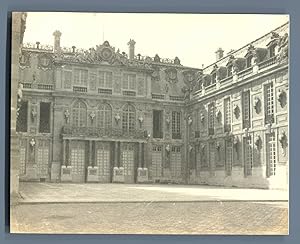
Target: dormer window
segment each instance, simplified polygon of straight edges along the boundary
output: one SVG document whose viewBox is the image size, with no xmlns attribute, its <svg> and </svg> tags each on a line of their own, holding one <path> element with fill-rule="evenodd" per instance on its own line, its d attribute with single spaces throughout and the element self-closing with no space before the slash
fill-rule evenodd
<svg viewBox="0 0 300 244">
<path fill-rule="evenodd" d="M 232 76 L 233 65 L 228 65 L 227 68 L 227 75 L 228 77 Z"/>
<path fill-rule="evenodd" d="M 275 49 L 276 45 L 274 44 L 270 46 L 269 49 L 269 57 L 271 58 L 275 56 Z"/>
<path fill-rule="evenodd" d="M 251 67 L 252 65 L 252 63 L 253 55 L 249 55 L 246 60 L 246 64 L 247 68 Z"/>
<path fill-rule="evenodd" d="M 215 71 L 213 74 L 212 72 L 211 80 L 211 84 L 215 84 L 217 80 L 217 76 Z"/>
</svg>

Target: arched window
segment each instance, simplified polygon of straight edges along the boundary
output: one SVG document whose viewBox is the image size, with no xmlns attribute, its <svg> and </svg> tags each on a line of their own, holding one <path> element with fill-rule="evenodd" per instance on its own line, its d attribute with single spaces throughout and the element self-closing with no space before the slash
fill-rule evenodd
<svg viewBox="0 0 300 244">
<path fill-rule="evenodd" d="M 135 108 L 131 105 L 125 105 L 123 109 L 122 118 L 122 126 L 123 132 L 129 132 L 129 133 L 134 131 L 135 127 Z"/>
<path fill-rule="evenodd" d="M 105 104 L 101 104 L 99 107 L 97 117 L 97 126 L 100 128 L 110 129 L 112 124 L 112 110 L 110 106 L 111 105 Z"/>
<path fill-rule="evenodd" d="M 73 125 L 75 126 L 82 127 L 86 126 L 87 114 L 87 109 L 85 103 L 81 101 L 77 101 L 74 105 L 72 109 L 72 117 Z"/>
</svg>

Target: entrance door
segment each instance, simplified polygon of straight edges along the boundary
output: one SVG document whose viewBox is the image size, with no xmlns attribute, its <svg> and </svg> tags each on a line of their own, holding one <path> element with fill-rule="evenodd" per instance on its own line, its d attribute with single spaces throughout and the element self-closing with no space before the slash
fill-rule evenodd
<svg viewBox="0 0 300 244">
<path fill-rule="evenodd" d="M 233 143 L 229 140 L 225 142 L 225 157 L 226 155 L 225 159 L 226 159 L 225 163 L 226 175 L 229 176 L 231 175 L 232 169 L 233 153 Z"/>
<path fill-rule="evenodd" d="M 244 171 L 245 176 L 250 176 L 252 175 L 253 161 L 253 157 L 252 152 L 253 154 L 252 147 L 252 140 L 251 136 L 247 136 L 249 137 L 244 137 Z"/>
<path fill-rule="evenodd" d="M 110 166 L 110 147 L 109 143 L 101 142 L 97 142 L 96 160 L 98 169 L 99 181 L 102 182 L 110 182 L 110 171 L 111 173 Z"/>
<path fill-rule="evenodd" d="M 49 146 L 50 144 L 48 140 L 40 140 L 38 143 L 37 156 L 37 160 L 38 178 L 43 179 L 49 178 L 48 177 L 48 172 L 49 154 Z"/>
<path fill-rule="evenodd" d="M 171 172 L 172 178 L 177 178 L 175 179 L 181 180 L 178 178 L 181 178 L 181 147 L 179 146 L 172 146 L 171 150 L 171 154 L 170 158 L 171 162 Z"/>
<path fill-rule="evenodd" d="M 72 175 L 72 181 L 75 182 L 85 182 L 85 143 L 83 142 L 72 142 L 71 155 Z"/>
<path fill-rule="evenodd" d="M 274 176 L 276 175 L 276 148 L 275 133 L 272 133 L 267 135 L 267 177 Z"/>
<path fill-rule="evenodd" d="M 152 151 L 152 177 L 154 178 L 158 178 L 162 177 L 162 146 L 155 146 L 154 144 Z"/>
<path fill-rule="evenodd" d="M 210 176 L 214 176 L 215 172 L 215 144 L 214 142 L 210 142 L 209 145 L 209 164 L 210 172 Z"/>
<path fill-rule="evenodd" d="M 125 183 L 134 183 L 134 144 L 132 143 L 125 143 L 127 144 L 122 144 L 122 164 L 124 168 L 124 177 Z"/>
</svg>

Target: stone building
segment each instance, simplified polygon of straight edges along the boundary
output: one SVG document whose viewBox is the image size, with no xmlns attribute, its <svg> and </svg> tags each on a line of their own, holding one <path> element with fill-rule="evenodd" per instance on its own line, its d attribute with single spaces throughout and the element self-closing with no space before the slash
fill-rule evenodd
<svg viewBox="0 0 300 244">
<path fill-rule="evenodd" d="M 54 31 L 54 46 L 44 46 L 39 43 L 23 45 L 19 62 L 20 68 L 20 82 L 23 86 L 23 97 L 18 119 L 17 130 L 20 137 L 20 180 L 29 180 L 59 182 L 111 182 L 140 183 L 145 182 L 162 183 L 206 184 L 245 187 L 278 188 L 286 188 L 288 178 L 288 22 L 286 24 L 243 47 L 224 56 L 222 48 L 216 51 L 217 61 L 205 68 L 200 69 L 183 66 L 177 56 L 173 60 L 160 58 L 158 54 L 154 58 L 135 54 L 135 40 L 128 41 L 129 50 L 128 54 L 112 47 L 108 41 L 87 50 L 61 47 L 60 41 L 63 36 L 61 32 Z"/>
</svg>

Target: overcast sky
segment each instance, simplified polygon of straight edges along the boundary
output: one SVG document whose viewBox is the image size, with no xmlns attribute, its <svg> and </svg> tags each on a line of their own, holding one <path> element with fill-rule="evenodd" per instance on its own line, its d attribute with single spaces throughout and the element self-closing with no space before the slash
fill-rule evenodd
<svg viewBox="0 0 300 244">
<path fill-rule="evenodd" d="M 79 48 L 90 48 L 103 43 L 104 40 L 108 40 L 110 45 L 121 51 L 128 53 L 128 48 L 127 43 L 130 39 L 134 39 L 136 43 L 135 53 L 153 57 L 156 53 L 162 58 L 170 58 L 179 57 L 183 65 L 198 68 L 209 65 L 215 61 L 215 51 L 220 47 L 225 50 L 225 54 L 232 49 L 237 49 L 278 27 L 288 21 L 288 15 L 245 15 L 181 14 L 142 14 L 96 13 L 37 13 L 29 12 L 27 18 L 26 29 L 24 38 L 24 42 L 34 42 L 38 41 L 42 44 L 46 44 L 53 45 L 53 31 L 58 30 L 62 31 L 61 42 L 62 46 L 70 47 L 74 45 Z"/>
</svg>

